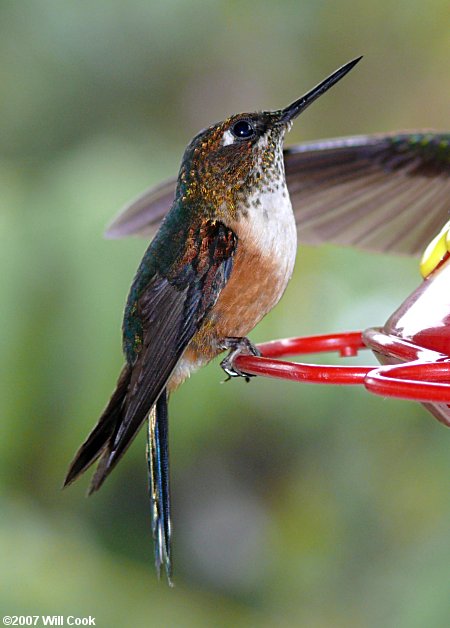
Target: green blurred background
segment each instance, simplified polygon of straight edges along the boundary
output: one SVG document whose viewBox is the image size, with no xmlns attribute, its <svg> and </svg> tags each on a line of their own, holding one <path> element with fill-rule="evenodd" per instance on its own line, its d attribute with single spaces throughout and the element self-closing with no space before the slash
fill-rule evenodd
<svg viewBox="0 0 450 628">
<path fill-rule="evenodd" d="M 176 174 L 184 146 L 199 129 L 236 111 L 283 107 L 349 59 L 364 53 L 363 63 L 296 122 L 287 142 L 387 130 L 448 127 L 450 41 L 447 0 L 360 1 L 138 1 L 3 0 L 0 4 L 0 194 L 2 320 L 0 482 L 0 605 L 3 615 L 70 614 L 96 617 L 98 626 L 390 626 L 416 628 L 450 625 L 450 434 L 417 404 L 372 397 L 356 388 L 323 388 L 262 379 L 219 385 L 224 377 L 216 362 L 190 380 L 171 402 L 171 453 L 174 512 L 175 590 L 154 577 L 143 433 L 98 495 L 85 500 L 87 478 L 62 493 L 60 489 L 70 458 L 97 419 L 112 390 L 122 362 L 120 324 L 127 289 L 147 243 L 139 240 L 105 241 L 101 231 L 124 203 L 148 186 Z M 361 328 L 382 323 L 419 281 L 417 262 L 328 247 L 300 251 L 295 275 L 283 300 L 252 334 L 252 340 Z"/>
</svg>

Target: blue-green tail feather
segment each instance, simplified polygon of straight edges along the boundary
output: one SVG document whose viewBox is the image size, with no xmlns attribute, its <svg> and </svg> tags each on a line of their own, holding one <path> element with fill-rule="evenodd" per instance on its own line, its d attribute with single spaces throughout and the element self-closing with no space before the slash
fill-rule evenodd
<svg viewBox="0 0 450 628">
<path fill-rule="evenodd" d="M 171 583 L 172 570 L 171 557 L 171 532 L 170 509 L 168 436 L 168 424 L 167 393 L 164 389 L 153 408 L 149 417 L 148 441 L 147 446 L 147 456 L 149 472 L 149 484 L 152 513 L 152 526 L 155 549 L 155 565 L 159 575 L 163 564 L 170 585 Z"/>
</svg>

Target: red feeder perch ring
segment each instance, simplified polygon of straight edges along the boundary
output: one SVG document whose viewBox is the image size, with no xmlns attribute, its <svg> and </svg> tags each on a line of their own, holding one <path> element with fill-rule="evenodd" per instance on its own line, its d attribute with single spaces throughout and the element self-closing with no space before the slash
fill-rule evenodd
<svg viewBox="0 0 450 628">
<path fill-rule="evenodd" d="M 450 356 L 422 347 L 403 339 L 385 333 L 379 329 L 375 328 L 364 332 L 353 332 L 286 339 L 269 342 L 258 345 L 262 357 L 242 355 L 236 358 L 236 364 L 241 370 L 250 374 L 285 379 L 299 382 L 344 385 L 364 385 L 369 392 L 388 397 L 397 397 L 427 403 L 439 403 L 450 404 Z M 394 360 L 402 363 L 380 366 L 351 366 L 319 365 L 284 361 L 277 358 L 295 355 L 336 351 L 343 357 L 358 355 L 359 350 L 371 348 L 383 361 Z"/>
<path fill-rule="evenodd" d="M 283 361 L 276 358 L 294 355 L 338 351 L 341 356 L 357 356 L 358 350 L 366 348 L 363 342 L 361 332 L 351 332 L 347 333 L 315 336 L 277 340 L 257 345 L 262 354 L 262 357 L 250 356 L 239 356 L 236 360 L 236 365 L 242 370 L 251 374 L 311 383 L 336 384 L 362 384 L 369 367 L 352 366 L 318 365 Z"/>
</svg>

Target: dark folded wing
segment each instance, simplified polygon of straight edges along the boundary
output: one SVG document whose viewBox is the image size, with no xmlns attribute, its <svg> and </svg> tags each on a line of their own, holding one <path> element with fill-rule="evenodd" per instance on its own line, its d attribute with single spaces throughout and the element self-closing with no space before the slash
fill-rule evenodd
<svg viewBox="0 0 450 628">
<path fill-rule="evenodd" d="M 330 243 L 355 246 L 371 250 L 418 255 L 446 221 L 450 210 L 450 134 L 416 132 L 412 133 L 349 137 L 301 144 L 284 150 L 287 182 L 298 226 L 299 242 L 310 244 Z M 123 237 L 129 235 L 152 236 L 170 207 L 175 194 L 176 181 L 173 179 L 145 193 L 125 208 L 105 232 L 108 237 Z"/>
<path fill-rule="evenodd" d="M 296 146 L 285 150 L 286 178 L 298 226 L 299 242 L 311 244 L 328 243 L 357 246 L 369 250 L 418 255 L 449 218 L 450 204 L 450 134 L 422 133 L 400 134 L 344 138 Z"/>
<path fill-rule="evenodd" d="M 93 481 L 92 490 L 97 489 L 124 453 L 160 395 L 189 342 L 199 328 L 205 316 L 215 303 L 231 272 L 233 258 L 237 243 L 234 233 L 220 222 L 205 221 L 190 231 L 185 255 L 168 277 L 155 276 L 139 297 L 138 309 L 144 331 L 142 347 L 134 365 L 121 419 L 101 459 Z"/>
</svg>

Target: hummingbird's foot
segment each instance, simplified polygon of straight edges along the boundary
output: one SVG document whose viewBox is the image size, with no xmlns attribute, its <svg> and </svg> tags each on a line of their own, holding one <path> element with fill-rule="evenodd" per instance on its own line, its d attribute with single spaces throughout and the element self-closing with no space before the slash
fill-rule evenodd
<svg viewBox="0 0 450 628">
<path fill-rule="evenodd" d="M 261 352 L 245 337 L 231 337 L 224 339 L 223 348 L 231 351 L 224 360 L 220 363 L 221 368 L 229 375 L 225 381 L 229 381 L 233 377 L 241 377 L 245 378 L 246 382 L 249 382 L 251 377 L 255 376 L 244 372 L 234 366 L 234 359 L 240 355 L 249 355 L 260 356 Z"/>
</svg>

